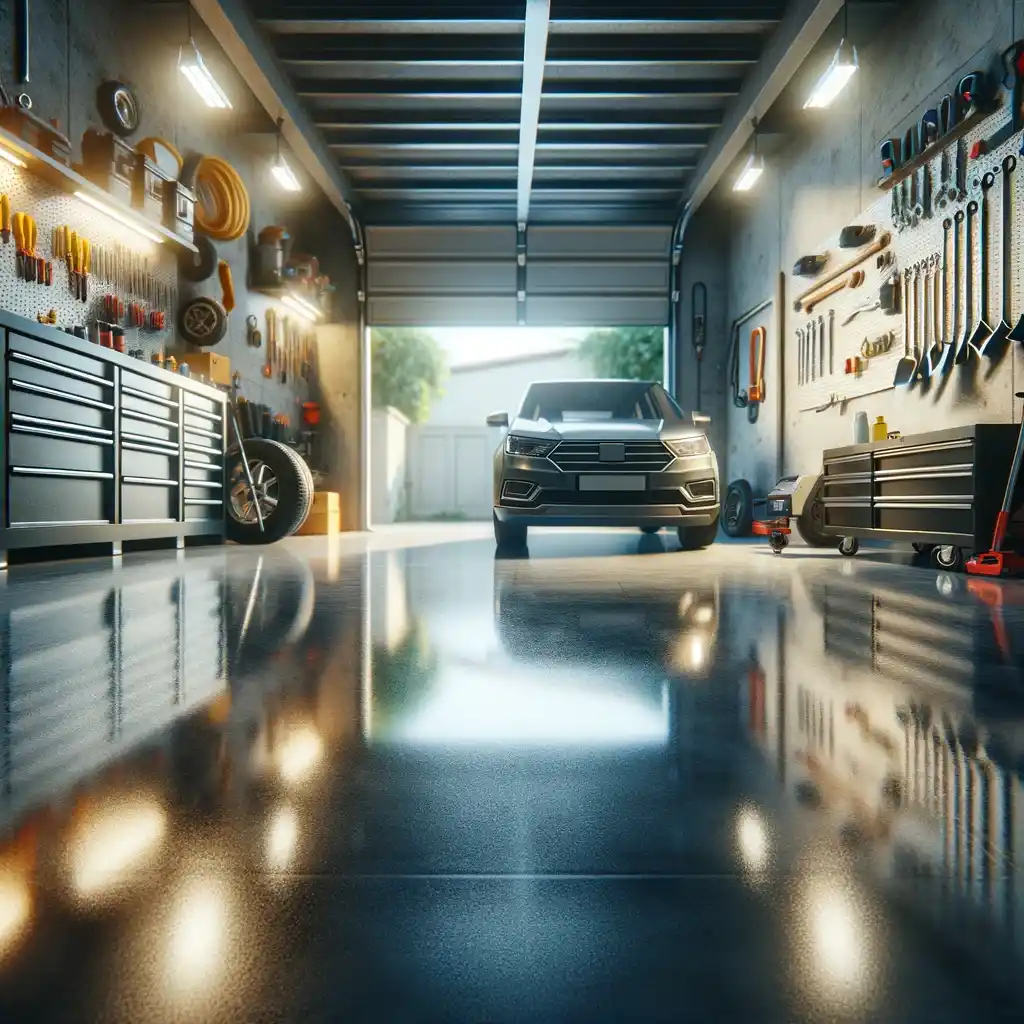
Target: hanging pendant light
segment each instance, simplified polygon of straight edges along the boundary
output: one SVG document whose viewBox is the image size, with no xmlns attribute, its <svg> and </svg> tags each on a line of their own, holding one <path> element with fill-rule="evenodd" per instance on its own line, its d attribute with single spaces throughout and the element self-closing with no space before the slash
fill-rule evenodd
<svg viewBox="0 0 1024 1024">
<path fill-rule="evenodd" d="M 231 109 L 232 105 L 227 95 L 218 83 L 200 55 L 191 32 L 191 2 L 187 8 L 188 42 L 179 50 L 178 68 L 208 107 L 222 109 Z"/>
<path fill-rule="evenodd" d="M 271 168 L 271 172 L 279 187 L 285 191 L 294 192 L 301 191 L 302 186 L 294 172 L 285 160 L 281 152 L 281 138 L 283 123 L 283 118 L 279 118 L 277 122 L 277 147 L 275 160 Z"/>
<path fill-rule="evenodd" d="M 843 36 L 828 67 L 819 78 L 804 105 L 804 109 L 828 107 L 842 91 L 859 68 L 856 48 L 847 42 L 848 28 L 848 7 L 844 2 L 843 11 L 844 17 Z"/>
<path fill-rule="evenodd" d="M 757 145 L 757 119 L 752 120 L 753 128 L 753 146 L 752 151 L 742 169 L 733 186 L 734 191 L 742 192 L 749 191 L 756 183 L 763 173 L 765 166 L 763 158 L 758 152 Z"/>
</svg>

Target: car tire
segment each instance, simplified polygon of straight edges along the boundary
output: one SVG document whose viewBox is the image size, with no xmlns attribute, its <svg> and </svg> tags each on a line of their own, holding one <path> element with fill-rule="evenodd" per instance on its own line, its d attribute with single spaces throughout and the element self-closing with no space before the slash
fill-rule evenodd
<svg viewBox="0 0 1024 1024">
<path fill-rule="evenodd" d="M 710 546 L 716 540 L 719 522 L 718 516 L 710 525 L 695 527 L 678 527 L 677 531 L 681 550 L 687 551 L 696 550 Z"/>
<path fill-rule="evenodd" d="M 262 532 L 256 517 L 247 513 L 246 504 L 247 485 L 238 447 L 234 446 L 227 451 L 226 461 L 230 469 L 225 522 L 227 539 L 242 544 L 270 544 L 293 534 L 304 524 L 313 498 L 301 457 L 286 445 L 269 439 L 249 438 L 244 445 L 246 459 L 259 477 L 260 466 L 266 471 L 263 479 L 256 481 L 267 495 L 277 502 L 272 508 L 264 510 Z"/>
<path fill-rule="evenodd" d="M 651 535 L 656 534 L 661 530 L 661 526 L 654 526 L 649 525 L 645 526 L 642 526 L 639 528 L 641 532 L 647 535 Z"/>
<path fill-rule="evenodd" d="M 752 534 L 754 498 L 752 487 L 746 479 L 737 479 L 728 485 L 722 505 L 722 528 L 729 537 L 744 537 Z"/>
<path fill-rule="evenodd" d="M 516 523 L 506 523 L 499 520 L 497 516 L 493 514 L 494 535 L 497 548 L 504 550 L 517 550 L 527 547 L 527 527 Z"/>
<path fill-rule="evenodd" d="M 797 530 L 801 537 L 808 546 L 822 548 L 834 546 L 836 537 L 824 534 L 824 506 L 822 501 L 823 481 L 820 479 L 809 496 L 800 515 L 796 519 Z"/>
</svg>

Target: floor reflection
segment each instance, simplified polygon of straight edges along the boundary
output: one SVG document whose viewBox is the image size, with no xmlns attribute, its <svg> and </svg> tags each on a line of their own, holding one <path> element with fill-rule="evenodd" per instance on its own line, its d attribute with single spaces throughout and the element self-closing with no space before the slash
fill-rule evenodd
<svg viewBox="0 0 1024 1024">
<path fill-rule="evenodd" d="M 234 550 L 16 573 L 0 589 L 0 784 L 0 1019 L 19 1021 L 442 1021 L 885 1020 L 920 1021 L 1016 1019 L 1021 958 L 1018 849 L 1023 839 L 1024 707 L 1021 686 L 1024 587 L 975 588 L 965 579 L 879 561 L 767 556 L 740 545 L 689 557 L 619 533 L 554 541 L 539 533 L 528 558 L 495 560 L 487 543 L 354 548 L 342 557 Z"/>
</svg>

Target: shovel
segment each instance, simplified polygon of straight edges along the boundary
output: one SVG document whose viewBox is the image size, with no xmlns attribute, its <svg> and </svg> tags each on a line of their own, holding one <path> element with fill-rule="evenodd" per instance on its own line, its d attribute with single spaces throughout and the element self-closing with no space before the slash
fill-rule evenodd
<svg viewBox="0 0 1024 1024">
<path fill-rule="evenodd" d="M 936 267 L 933 315 L 935 332 L 933 345 L 929 354 L 929 365 L 930 373 L 935 373 L 941 365 L 948 338 L 947 333 L 948 320 L 949 248 L 949 236 L 953 221 L 947 217 L 942 221 L 943 233 L 943 246 L 941 260 L 941 280 Z M 941 298 L 941 314 L 940 311 L 940 296 Z"/>
<path fill-rule="evenodd" d="M 977 200 L 971 200 L 966 207 L 966 232 L 965 255 L 966 266 L 965 279 L 965 312 L 964 333 L 955 361 L 957 365 L 962 365 L 970 361 L 971 357 L 978 354 L 977 345 L 988 338 L 993 331 L 982 319 L 972 327 L 974 316 L 974 232 L 973 227 L 979 207 Z"/>
<path fill-rule="evenodd" d="M 953 291 L 952 324 L 950 335 L 950 342 L 943 365 L 944 372 L 948 372 L 955 363 L 960 339 L 961 276 L 961 227 L 965 216 L 963 210 L 957 210 L 954 216 L 953 239 Z"/>
<path fill-rule="evenodd" d="M 907 386 L 913 381 L 917 365 L 916 361 L 911 355 L 911 302 L 910 281 L 912 273 L 914 277 L 914 313 L 916 317 L 917 285 L 917 267 L 912 270 L 908 269 L 904 271 L 903 303 L 904 307 L 904 339 L 905 355 L 898 361 L 894 375 L 893 386 Z"/>
<path fill-rule="evenodd" d="M 979 325 L 984 325 L 989 334 L 981 341 L 975 343 L 979 353 L 991 359 L 1000 354 L 1002 338 L 996 338 L 996 332 L 999 325 L 994 329 L 987 326 L 991 320 L 989 302 L 990 291 L 989 272 L 990 255 L 989 250 L 989 202 L 988 195 L 995 182 L 995 173 L 987 172 L 981 177 L 981 187 L 982 191 L 979 246 L 980 266 L 981 310 Z"/>
<path fill-rule="evenodd" d="M 931 344 L 931 312 L 930 307 L 932 268 L 932 263 L 930 259 L 923 264 L 923 285 L 921 289 L 920 306 L 915 310 L 918 321 L 915 332 L 914 347 L 914 353 L 917 358 L 913 382 L 927 379 L 930 373 L 930 366 L 929 359 Z M 920 341 L 920 354 L 917 350 Z"/>
</svg>

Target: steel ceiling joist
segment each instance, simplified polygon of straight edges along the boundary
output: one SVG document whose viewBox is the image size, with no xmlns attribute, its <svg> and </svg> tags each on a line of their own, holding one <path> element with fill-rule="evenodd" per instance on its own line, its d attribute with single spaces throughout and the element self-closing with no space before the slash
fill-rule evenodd
<svg viewBox="0 0 1024 1024">
<path fill-rule="evenodd" d="M 638 216 L 646 224 L 658 209 L 663 223 L 672 223 L 683 191 L 694 183 L 694 169 L 706 166 L 710 146 L 716 152 L 750 81 L 777 52 L 772 43 L 793 20 L 784 0 L 694 0 L 489 0 L 484 4 L 458 0 L 355 0 L 288 3 L 284 0 L 249 0 L 254 14 L 305 105 L 329 157 L 351 172 L 354 188 L 375 217 L 390 209 L 424 223 L 455 217 L 454 223 L 472 223 L 497 215 L 507 220 L 564 215 L 574 222 L 597 223 L 596 217 Z M 537 11 L 543 12 L 543 34 L 532 31 Z M 811 0 L 789 0 L 806 11 Z"/>
</svg>

